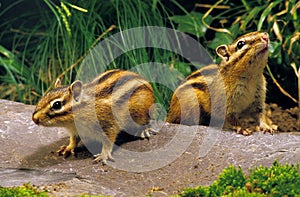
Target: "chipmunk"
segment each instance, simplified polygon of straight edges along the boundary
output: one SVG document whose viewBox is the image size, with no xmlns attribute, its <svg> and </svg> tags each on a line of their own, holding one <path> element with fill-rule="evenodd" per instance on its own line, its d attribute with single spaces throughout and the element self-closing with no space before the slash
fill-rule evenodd
<svg viewBox="0 0 300 197">
<path fill-rule="evenodd" d="M 247 135 L 252 132 L 247 128 L 243 128 L 239 121 L 239 117 L 245 114 L 247 115 L 254 114 L 255 119 L 259 121 L 259 128 L 265 132 L 273 132 L 277 130 L 277 126 L 272 124 L 271 120 L 266 117 L 265 110 L 266 88 L 266 81 L 263 72 L 268 60 L 269 37 L 267 33 L 261 32 L 251 32 L 238 38 L 228 45 L 221 45 L 216 48 L 216 53 L 221 59 L 221 63 L 209 65 L 198 70 L 189 75 L 185 80 L 175 91 L 172 97 L 167 118 L 167 122 L 172 123 L 192 125 L 199 124 L 204 124 L 208 125 L 212 117 L 211 115 L 214 114 L 216 119 L 222 118 L 222 108 L 224 108 L 225 120 L 224 128 L 234 129 L 239 133 Z"/>
<path fill-rule="evenodd" d="M 56 152 L 60 155 L 68 156 L 70 154 L 74 155 L 76 148 L 82 137 L 90 139 L 100 139 L 102 143 L 102 153 L 94 155 L 94 161 L 98 162 L 102 161 L 105 164 L 108 159 L 114 160 L 111 154 L 118 133 L 122 130 L 133 132 L 138 132 L 139 137 L 149 137 L 151 132 L 155 132 L 148 125 L 150 118 L 149 110 L 154 103 L 153 89 L 149 83 L 138 74 L 128 71 L 114 69 L 103 73 L 92 81 L 83 85 L 81 81 L 76 81 L 68 86 L 62 86 L 59 78 L 55 84 L 55 88 L 44 95 L 38 103 L 32 117 L 33 122 L 39 125 L 50 127 L 64 127 L 69 131 L 70 137 L 70 141 L 68 146 L 63 146 Z"/>
</svg>

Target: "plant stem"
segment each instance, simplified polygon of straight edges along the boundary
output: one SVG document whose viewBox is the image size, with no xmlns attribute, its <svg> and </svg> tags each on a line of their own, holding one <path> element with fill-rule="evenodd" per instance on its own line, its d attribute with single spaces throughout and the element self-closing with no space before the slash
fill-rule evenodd
<svg viewBox="0 0 300 197">
<path fill-rule="evenodd" d="M 273 75 L 271 71 L 269 66 L 268 65 L 266 66 L 268 71 L 270 75 L 270 76 L 275 84 L 284 95 L 288 97 L 296 103 L 298 103 L 298 101 L 294 98 L 287 92 L 282 88 L 282 87 L 277 81 Z M 299 80 L 299 77 L 298 78 Z"/>
<path fill-rule="evenodd" d="M 300 68 L 299 66 L 298 73 L 296 73 L 298 80 L 298 121 L 297 119 L 298 128 L 300 128 Z"/>
<path fill-rule="evenodd" d="M 299 129 L 300 127 L 300 66 L 298 70 L 297 69 L 295 62 L 293 62 L 292 64 L 291 62 L 291 67 L 292 67 L 294 71 L 296 76 L 297 76 L 298 80 L 298 117 L 297 124 Z"/>
</svg>

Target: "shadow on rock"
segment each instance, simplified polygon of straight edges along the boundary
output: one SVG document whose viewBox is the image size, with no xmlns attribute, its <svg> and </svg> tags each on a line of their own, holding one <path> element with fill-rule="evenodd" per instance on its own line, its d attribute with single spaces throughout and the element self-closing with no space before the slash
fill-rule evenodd
<svg viewBox="0 0 300 197">
<path fill-rule="evenodd" d="M 93 156 L 82 142 L 79 145 L 75 150 L 76 154 L 75 156 L 69 155 L 66 157 L 57 154 L 56 151 L 60 149 L 60 147 L 69 143 L 69 138 L 64 138 L 49 145 L 40 147 L 32 154 L 25 157 L 21 162 L 20 168 L 40 168 L 54 166 L 68 161 L 89 159 L 93 160 Z M 117 138 L 116 145 L 114 151 L 116 151 L 117 147 L 132 141 L 140 140 L 140 137 L 135 137 L 125 132 L 121 132 Z M 89 147 L 96 147 L 97 151 L 101 152 L 102 147 L 101 142 L 91 141 L 86 145 Z"/>
<path fill-rule="evenodd" d="M 68 144 L 68 138 L 64 138 L 49 145 L 41 147 L 39 147 L 37 151 L 32 154 L 25 157 L 21 162 L 21 163 L 20 167 L 25 168 L 40 168 L 54 166 L 58 164 L 66 162 L 68 160 L 86 159 L 92 156 L 84 146 L 82 145 L 79 146 L 76 151 L 78 154 L 75 155 L 75 157 L 71 155 L 65 158 L 63 156 L 59 156 L 56 152 L 62 146 Z"/>
</svg>

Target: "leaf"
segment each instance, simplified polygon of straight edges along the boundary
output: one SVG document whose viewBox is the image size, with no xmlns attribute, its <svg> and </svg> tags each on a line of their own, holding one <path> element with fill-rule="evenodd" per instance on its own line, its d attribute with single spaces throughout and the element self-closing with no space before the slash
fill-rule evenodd
<svg viewBox="0 0 300 197">
<path fill-rule="evenodd" d="M 207 46 L 212 49 L 216 49 L 219 46 L 223 44 L 230 44 L 233 40 L 231 36 L 229 34 L 221 32 L 217 32 L 215 35 L 214 39 L 210 42 Z"/>
<path fill-rule="evenodd" d="M 274 41 L 270 41 L 270 45 L 269 52 L 273 54 L 276 50 L 277 52 L 279 48 L 280 49 L 282 45 L 282 43 L 280 42 Z"/>
<path fill-rule="evenodd" d="M 64 2 L 67 4 L 74 9 L 75 9 L 82 12 L 88 12 L 88 10 L 84 8 L 78 6 L 67 2 Z"/>
<path fill-rule="evenodd" d="M 240 29 L 243 31 L 245 31 L 245 30 L 247 26 L 250 21 L 255 20 L 255 19 L 259 12 L 265 8 L 265 6 L 257 6 L 259 7 L 254 7 L 244 19 L 242 22 Z"/>
<path fill-rule="evenodd" d="M 191 12 L 191 13 L 181 16 L 179 15 L 171 17 L 170 16 L 170 20 L 175 21 L 173 22 L 178 23 L 178 30 L 184 32 L 189 33 L 198 37 L 204 37 L 205 34 L 207 30 L 207 27 L 202 23 L 202 19 L 203 15 L 202 13 L 195 12 Z M 212 20 L 212 16 L 208 16 L 207 18 L 206 16 L 205 22 L 209 25 L 210 25 L 213 19 Z"/>
<path fill-rule="evenodd" d="M 270 3 L 267 7 L 263 12 L 261 15 L 261 16 L 258 22 L 257 29 L 259 31 L 261 30 L 263 22 L 264 22 L 267 16 L 271 11 L 273 7 L 274 7 L 282 1 L 278 0 L 277 1 Z"/>
<path fill-rule="evenodd" d="M 6 82 L 11 82 L 16 83 L 18 78 L 19 79 L 24 81 L 30 76 L 30 72 L 13 53 L 5 48 L 1 45 L 0 46 L 0 66 L 1 66 L 5 69 L 7 73 L 6 76 L 0 76 L 0 78 L 8 77 Z"/>
<path fill-rule="evenodd" d="M 229 29 L 233 36 L 233 38 L 236 38 L 241 32 L 240 28 L 239 23 L 235 23 L 237 24 L 233 24 L 230 28 L 231 29 Z"/>
<path fill-rule="evenodd" d="M 271 41 L 270 44 L 269 53 L 269 57 L 273 59 L 276 59 L 276 62 L 279 64 L 283 63 L 282 62 L 282 47 L 281 49 L 282 44 L 281 42 Z"/>
</svg>

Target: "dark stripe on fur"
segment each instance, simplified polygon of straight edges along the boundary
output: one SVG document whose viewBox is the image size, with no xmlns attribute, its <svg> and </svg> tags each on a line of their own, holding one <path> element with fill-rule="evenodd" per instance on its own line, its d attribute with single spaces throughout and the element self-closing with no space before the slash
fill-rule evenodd
<svg viewBox="0 0 300 197">
<path fill-rule="evenodd" d="M 136 86 L 129 90 L 120 97 L 118 101 L 115 101 L 119 104 L 118 105 L 122 104 L 130 99 L 130 97 L 136 94 L 139 94 L 140 92 L 145 90 L 145 91 L 147 90 L 152 92 L 152 91 L 147 85 L 143 84 L 142 85 Z"/>
<path fill-rule="evenodd" d="M 70 113 L 69 109 L 68 111 L 63 111 L 62 113 L 58 113 L 52 114 L 46 113 L 46 114 L 50 119 L 59 117 L 64 116 Z"/>
<path fill-rule="evenodd" d="M 98 79 L 97 80 L 97 84 L 101 84 L 102 83 L 107 79 L 111 77 L 113 75 L 117 73 L 123 72 L 125 71 L 117 69 L 115 70 L 109 71 L 102 76 Z"/>
<path fill-rule="evenodd" d="M 114 81 L 113 83 L 109 84 L 108 84 L 100 90 L 101 91 L 96 92 L 95 96 L 96 98 L 101 97 L 99 98 L 104 98 L 112 94 L 113 91 L 117 91 L 115 90 L 120 86 L 121 86 L 129 81 L 135 79 L 133 80 L 141 79 L 141 77 L 135 74 L 130 75 L 128 74 L 129 75 L 124 75 Z M 100 83 L 99 85 L 101 85 Z"/>
<path fill-rule="evenodd" d="M 208 88 L 206 83 L 202 82 L 195 82 L 191 84 L 190 84 L 193 88 L 203 91 L 207 89 Z"/>
<path fill-rule="evenodd" d="M 238 57 L 233 60 L 231 60 L 230 65 L 235 65 L 237 61 L 238 61 L 244 57 L 244 56 L 246 52 L 247 54 L 248 50 L 244 50 L 240 55 L 239 53 L 239 57 Z M 230 61 L 230 58 L 229 59 Z"/>
</svg>

